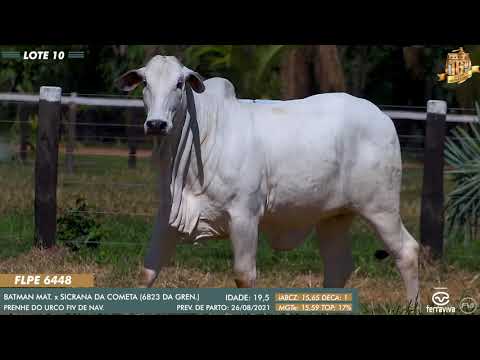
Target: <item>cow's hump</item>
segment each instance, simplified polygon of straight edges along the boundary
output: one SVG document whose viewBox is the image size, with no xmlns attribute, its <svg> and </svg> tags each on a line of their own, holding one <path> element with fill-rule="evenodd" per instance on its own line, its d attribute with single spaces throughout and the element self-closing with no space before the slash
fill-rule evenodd
<svg viewBox="0 0 480 360">
<path fill-rule="evenodd" d="M 204 85 L 205 85 L 208 92 L 216 95 L 220 97 L 231 99 L 235 99 L 236 97 L 235 89 L 232 83 L 228 80 L 224 78 L 216 77 L 204 81 Z"/>
</svg>

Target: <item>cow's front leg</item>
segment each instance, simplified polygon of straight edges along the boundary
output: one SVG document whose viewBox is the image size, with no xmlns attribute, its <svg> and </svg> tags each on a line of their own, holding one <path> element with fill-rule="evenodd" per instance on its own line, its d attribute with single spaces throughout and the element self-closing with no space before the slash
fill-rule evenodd
<svg viewBox="0 0 480 360">
<path fill-rule="evenodd" d="M 150 244 L 149 248 L 146 254 L 142 271 L 139 287 L 144 288 L 152 286 L 158 276 L 160 271 L 173 257 L 175 250 L 176 240 L 171 236 L 167 236 L 164 238 L 152 238 Z"/>
<path fill-rule="evenodd" d="M 152 234 L 147 252 L 144 261 L 144 266 L 142 270 L 139 287 L 144 288 L 152 286 L 158 275 L 162 267 L 168 264 L 175 251 L 177 240 L 175 232 L 170 228 L 164 219 L 157 219 L 155 221 L 155 225 Z"/>
<path fill-rule="evenodd" d="M 234 266 L 235 280 L 237 287 L 244 288 L 255 287 L 256 273 L 256 257 L 258 238 L 258 218 L 246 215 L 241 213 L 237 213 L 231 214 L 230 225 L 230 236 L 232 244 L 234 259 Z"/>
</svg>

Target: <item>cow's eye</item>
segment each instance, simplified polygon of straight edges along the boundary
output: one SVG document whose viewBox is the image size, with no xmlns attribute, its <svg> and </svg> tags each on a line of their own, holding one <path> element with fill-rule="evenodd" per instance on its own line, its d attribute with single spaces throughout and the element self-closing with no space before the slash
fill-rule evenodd
<svg viewBox="0 0 480 360">
<path fill-rule="evenodd" d="M 177 83 L 177 84 L 176 88 L 178 89 L 182 89 L 183 85 L 183 81 L 179 80 Z"/>
</svg>

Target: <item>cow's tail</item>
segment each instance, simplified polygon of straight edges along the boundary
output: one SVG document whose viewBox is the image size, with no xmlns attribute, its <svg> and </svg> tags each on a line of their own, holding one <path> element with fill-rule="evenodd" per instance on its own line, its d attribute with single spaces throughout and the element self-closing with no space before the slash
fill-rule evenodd
<svg viewBox="0 0 480 360">
<path fill-rule="evenodd" d="M 388 257 L 389 255 L 389 253 L 387 251 L 383 250 L 377 250 L 374 255 L 377 260 L 382 260 Z"/>
</svg>

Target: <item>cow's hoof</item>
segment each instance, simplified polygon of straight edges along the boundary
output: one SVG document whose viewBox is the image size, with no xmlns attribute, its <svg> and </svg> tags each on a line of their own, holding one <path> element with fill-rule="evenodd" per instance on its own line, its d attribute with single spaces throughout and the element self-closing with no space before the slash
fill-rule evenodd
<svg viewBox="0 0 480 360">
<path fill-rule="evenodd" d="M 140 282 L 138 287 L 141 288 L 150 288 L 153 284 L 157 276 L 157 273 L 153 270 L 145 268 L 142 269 L 142 270 Z"/>
<path fill-rule="evenodd" d="M 237 288 L 254 288 L 255 286 L 255 280 L 251 280 L 249 281 L 247 280 L 235 279 L 235 281 Z"/>
</svg>

